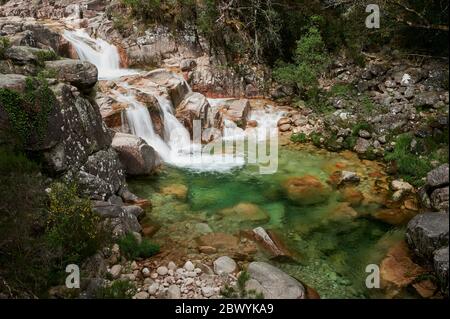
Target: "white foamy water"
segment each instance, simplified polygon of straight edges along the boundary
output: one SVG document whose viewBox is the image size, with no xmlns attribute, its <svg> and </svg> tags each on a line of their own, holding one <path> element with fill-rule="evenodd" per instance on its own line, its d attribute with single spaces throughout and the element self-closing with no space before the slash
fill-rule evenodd
<svg viewBox="0 0 450 319">
<path fill-rule="evenodd" d="M 98 70 L 98 78 L 101 80 L 108 80 L 120 78 L 120 77 L 139 73 L 134 70 L 120 68 L 120 58 L 117 47 L 116 47 L 101 39 L 94 39 L 89 36 L 85 30 L 81 29 L 71 31 L 65 30 L 63 35 L 74 47 L 81 61 L 82 59 L 90 62 L 96 66 Z"/>
<path fill-rule="evenodd" d="M 145 140 L 158 154 L 166 164 L 198 171 L 208 171 L 225 172 L 245 165 L 245 154 L 241 152 L 235 152 L 231 149 L 222 147 L 224 143 L 243 141 L 251 130 L 256 131 L 258 142 L 264 141 L 269 137 L 267 133 L 269 128 L 276 129 L 278 120 L 283 115 L 278 112 L 252 111 L 249 118 L 259 122 L 256 128 L 245 131 L 238 127 L 231 121 L 224 121 L 223 139 L 216 143 L 214 147 L 201 145 L 201 133 L 194 136 L 194 141 L 191 140 L 190 132 L 178 121 L 175 115 L 174 107 L 168 97 L 162 94 L 156 94 L 141 87 L 134 87 L 119 78 L 129 75 L 140 74 L 137 70 L 124 69 L 120 67 L 120 57 L 116 47 L 101 39 L 92 39 L 83 28 L 72 31 L 65 30 L 64 36 L 75 48 L 80 59 L 88 61 L 97 66 L 100 80 L 118 80 L 117 84 L 126 90 L 126 94 L 113 89 L 111 93 L 116 100 L 127 105 L 126 116 L 131 132 Z M 163 121 L 164 132 L 162 137 L 156 133 L 148 108 L 137 100 L 133 93 L 135 89 L 155 96 L 159 104 Z M 215 107 L 223 103 L 224 99 L 209 99 L 210 104 Z"/>
</svg>

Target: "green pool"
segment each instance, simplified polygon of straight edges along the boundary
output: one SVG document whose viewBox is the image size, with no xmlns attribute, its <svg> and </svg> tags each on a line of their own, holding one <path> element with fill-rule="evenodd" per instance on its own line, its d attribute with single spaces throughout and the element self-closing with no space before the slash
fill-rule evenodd
<svg viewBox="0 0 450 319">
<path fill-rule="evenodd" d="M 299 146 L 292 145 L 280 147 L 278 172 L 271 175 L 260 175 L 258 167 L 249 165 L 226 173 L 198 173 L 165 166 L 156 176 L 129 180 L 131 190 L 141 197 L 150 199 L 153 206 L 142 223 L 152 222 L 162 226 L 153 237 L 156 241 L 164 242 L 168 241 L 185 248 L 185 253 L 196 255 L 196 245 L 192 238 L 196 236 L 195 223 L 208 224 L 212 231 L 233 234 L 259 226 L 275 232 L 286 247 L 296 255 L 295 261 L 269 261 L 313 288 L 324 298 L 364 298 L 383 297 L 379 291 L 366 289 L 365 284 L 366 274 L 365 269 L 368 264 L 379 264 L 387 249 L 392 243 L 403 237 L 404 230 L 390 226 L 373 218 L 372 214 L 383 205 L 387 178 L 380 163 L 359 160 L 351 153 L 331 153 L 307 145 Z M 291 177 L 314 176 L 330 191 L 325 200 L 313 205 L 302 205 L 289 199 L 283 184 Z M 363 194 L 363 199 L 349 204 L 342 191 L 328 186 L 327 181 L 332 173 L 338 170 L 356 171 L 361 178 L 360 184 L 351 187 L 353 193 Z M 251 218 L 237 214 L 223 215 L 238 204 L 250 211 Z M 260 248 L 254 258 L 260 260 L 269 260 L 270 255 Z"/>
</svg>

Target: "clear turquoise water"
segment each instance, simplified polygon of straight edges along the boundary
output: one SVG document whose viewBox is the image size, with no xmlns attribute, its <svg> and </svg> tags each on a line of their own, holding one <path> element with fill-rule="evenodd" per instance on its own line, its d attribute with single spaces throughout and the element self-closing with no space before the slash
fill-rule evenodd
<svg viewBox="0 0 450 319">
<path fill-rule="evenodd" d="M 363 178 L 357 188 L 365 194 L 373 193 L 374 179 L 368 174 L 379 171 L 379 167 L 352 157 L 324 151 L 311 147 L 306 147 L 300 150 L 284 148 L 280 149 L 278 172 L 271 175 L 260 175 L 257 166 L 249 166 L 226 173 L 197 173 L 165 166 L 157 176 L 135 179 L 129 182 L 131 190 L 141 197 L 150 199 L 154 207 L 147 217 L 162 225 L 171 226 L 161 228 L 154 238 L 164 241 L 169 238 L 180 241 L 193 235 L 184 226 L 196 221 L 207 222 L 213 231 L 233 234 L 259 226 L 275 231 L 289 249 L 298 255 L 297 262 L 282 262 L 270 261 L 318 291 L 322 298 L 366 298 L 383 296 L 379 292 L 365 289 L 366 265 L 380 262 L 389 244 L 403 236 L 403 229 L 397 229 L 370 218 L 370 213 L 378 208 L 377 204 L 364 203 L 355 209 L 359 214 L 357 218 L 331 218 L 330 216 L 342 202 L 338 191 L 333 191 L 328 201 L 312 206 L 300 206 L 288 201 L 282 190 L 281 184 L 287 178 L 295 176 L 313 175 L 325 183 L 332 171 L 337 170 L 336 163 L 345 164 L 345 170 L 356 171 Z M 266 222 L 247 222 L 240 220 L 216 218 L 219 211 L 236 205 L 243 202 L 256 204 L 270 215 L 270 220 Z M 187 187 L 187 199 L 182 199 L 160 193 L 163 188 L 175 184 L 181 184 Z M 255 258 L 264 260 L 270 258 L 262 250 Z"/>
</svg>

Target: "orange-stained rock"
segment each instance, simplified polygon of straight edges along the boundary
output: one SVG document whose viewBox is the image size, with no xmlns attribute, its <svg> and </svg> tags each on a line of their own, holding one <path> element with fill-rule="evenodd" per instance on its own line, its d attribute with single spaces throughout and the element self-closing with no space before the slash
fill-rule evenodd
<svg viewBox="0 0 450 319">
<path fill-rule="evenodd" d="M 416 290 L 419 295 L 423 298 L 429 298 L 435 295 L 437 291 L 438 288 L 435 283 L 428 279 L 413 284 L 413 286 Z"/>
<path fill-rule="evenodd" d="M 197 243 L 198 241 L 199 246 L 209 246 L 213 247 L 217 249 L 224 249 L 228 250 L 228 249 L 232 250 L 237 248 L 239 244 L 239 239 L 236 237 L 232 235 L 224 233 L 210 233 L 201 236 L 197 238 Z"/>
<path fill-rule="evenodd" d="M 407 224 L 417 213 L 417 211 L 413 211 L 405 209 L 397 208 L 384 208 L 374 213 L 373 217 L 384 222 L 389 224 L 398 226 Z"/>
<path fill-rule="evenodd" d="M 386 256 L 382 261 L 380 266 L 381 288 L 384 289 L 388 297 L 394 297 L 400 293 L 402 289 L 412 284 L 416 277 L 427 272 L 426 270 L 412 261 L 410 252 L 405 241 L 401 241 L 390 248 Z"/>
<path fill-rule="evenodd" d="M 316 177 L 309 175 L 298 177 L 293 177 L 286 180 L 282 185 L 283 188 L 286 195 L 289 200 L 297 204 L 304 205 L 309 205 L 324 202 L 327 200 L 330 194 L 330 189 L 319 180 Z"/>
<path fill-rule="evenodd" d="M 242 202 L 244 203 L 240 203 L 233 207 L 224 209 L 219 212 L 222 216 L 227 217 L 233 218 L 233 220 L 248 221 L 254 221 L 267 222 L 270 218 L 267 212 L 261 208 L 257 205 L 252 203 Z"/>
<path fill-rule="evenodd" d="M 182 184 L 171 184 L 173 185 L 166 186 L 161 189 L 161 193 L 165 195 L 171 195 L 180 200 L 186 200 L 188 191 L 188 187 Z"/>
<path fill-rule="evenodd" d="M 342 199 L 344 202 L 348 202 L 352 207 L 356 207 L 360 206 L 364 199 L 364 197 L 363 193 L 354 187 L 346 187 L 340 189 L 340 194 L 341 192 Z"/>
<path fill-rule="evenodd" d="M 351 207 L 349 203 L 346 202 L 338 204 L 336 207 L 333 207 L 328 216 L 331 220 L 352 219 L 358 217 L 358 212 L 357 212 Z"/>
</svg>

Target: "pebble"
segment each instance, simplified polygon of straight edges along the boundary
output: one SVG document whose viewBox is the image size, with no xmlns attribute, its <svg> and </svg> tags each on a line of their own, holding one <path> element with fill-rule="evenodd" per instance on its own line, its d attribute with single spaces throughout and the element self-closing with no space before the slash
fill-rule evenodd
<svg viewBox="0 0 450 319">
<path fill-rule="evenodd" d="M 168 271 L 167 267 L 163 266 L 161 266 L 157 268 L 157 271 L 158 275 L 164 276 L 167 275 Z"/>
<path fill-rule="evenodd" d="M 183 268 L 187 271 L 194 271 L 195 267 L 193 263 L 191 261 L 187 261 L 184 265 Z"/>
<path fill-rule="evenodd" d="M 159 276 L 158 275 L 157 273 L 153 273 L 149 276 L 153 279 L 155 279 Z"/>
<path fill-rule="evenodd" d="M 177 265 L 173 262 L 171 260 L 168 264 L 167 268 L 170 270 L 175 271 L 177 269 Z"/>
<path fill-rule="evenodd" d="M 159 288 L 159 284 L 155 283 L 154 283 L 150 285 L 148 289 L 148 293 L 151 295 L 153 295 L 157 292 Z"/>
<path fill-rule="evenodd" d="M 150 277 L 150 273 L 151 274 L 149 269 L 146 267 L 142 269 L 142 273 L 144 277 Z"/>
<path fill-rule="evenodd" d="M 214 289 L 211 287 L 202 287 L 201 289 L 203 296 L 207 297 L 208 298 L 214 295 L 215 293 Z"/>
</svg>

